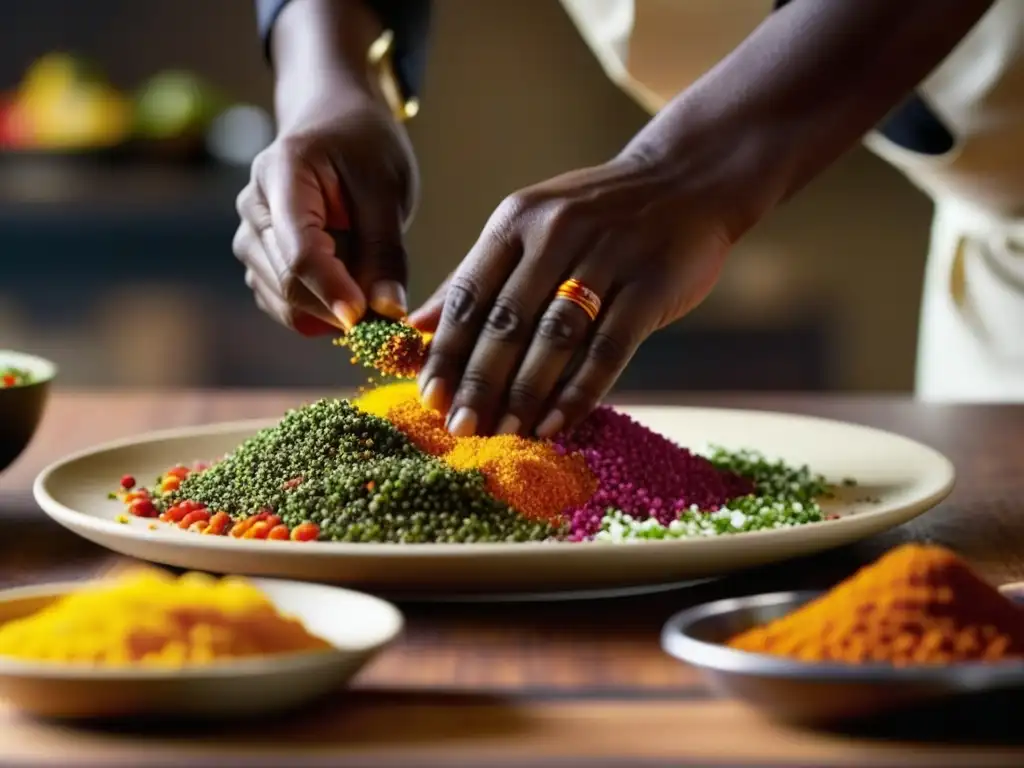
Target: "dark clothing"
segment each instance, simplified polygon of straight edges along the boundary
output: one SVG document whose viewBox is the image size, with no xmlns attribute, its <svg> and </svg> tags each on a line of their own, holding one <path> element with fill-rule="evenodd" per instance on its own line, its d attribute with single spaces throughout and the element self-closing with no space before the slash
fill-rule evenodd
<svg viewBox="0 0 1024 768">
<path fill-rule="evenodd" d="M 392 58 L 396 77 L 406 99 L 417 96 L 422 85 L 426 62 L 432 5 L 431 0 L 363 0 L 378 16 L 383 27 L 393 31 L 395 38 Z M 289 0 L 255 0 L 258 28 L 268 60 L 270 51 L 269 41 L 274 22 Z"/>
<path fill-rule="evenodd" d="M 432 4 L 430 0 L 362 0 L 379 16 L 382 26 L 393 31 L 395 38 L 393 62 L 398 83 L 406 99 L 418 96 L 425 72 Z M 942 155 L 954 146 L 954 137 L 926 102 L 917 93 L 911 93 L 903 104 L 894 109 L 878 129 L 885 137 L 897 145 L 914 152 L 927 155 Z M 256 0 L 258 27 L 269 57 L 269 37 L 275 20 L 289 0 Z M 775 0 L 775 8 L 779 9 L 793 0 Z"/>
</svg>

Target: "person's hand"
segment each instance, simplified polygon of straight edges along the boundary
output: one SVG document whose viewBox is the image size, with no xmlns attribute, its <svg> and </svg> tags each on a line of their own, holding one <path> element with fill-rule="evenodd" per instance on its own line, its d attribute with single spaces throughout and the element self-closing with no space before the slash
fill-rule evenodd
<svg viewBox="0 0 1024 768">
<path fill-rule="evenodd" d="M 323 84 L 324 97 L 291 122 L 253 162 L 251 180 L 238 197 L 237 206 L 241 220 L 232 249 L 246 269 L 245 281 L 255 294 L 258 307 L 277 320 L 307 336 L 337 332 L 338 327 L 349 331 L 369 307 L 380 314 L 400 319 L 406 312 L 406 257 L 401 234 L 414 206 L 417 182 L 414 159 L 407 136 L 384 105 L 373 99 L 339 99 L 327 83 Z M 339 234 L 350 230 L 351 237 Z"/>
<path fill-rule="evenodd" d="M 692 178 L 668 171 L 658 163 L 626 155 L 604 165 L 572 172 L 513 194 L 497 208 L 471 251 L 438 292 L 409 319 L 416 327 L 436 332 L 419 382 L 425 404 L 448 414 L 449 431 L 458 435 L 501 433 L 551 435 L 580 421 L 606 395 L 642 341 L 651 333 L 687 313 L 701 301 L 715 284 L 731 241 L 729 229 L 720 213 L 724 196 L 698 171 Z M 595 322 L 579 306 L 555 295 L 561 283 L 573 277 L 596 293 L 602 302 Z"/>
</svg>

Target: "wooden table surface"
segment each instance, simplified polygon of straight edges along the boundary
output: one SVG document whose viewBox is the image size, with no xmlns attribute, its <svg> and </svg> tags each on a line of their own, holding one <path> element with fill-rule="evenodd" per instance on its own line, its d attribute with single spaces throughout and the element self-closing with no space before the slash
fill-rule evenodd
<svg viewBox="0 0 1024 768">
<path fill-rule="evenodd" d="M 1024 579 L 1024 406 L 928 407 L 904 399 L 752 396 L 665 398 L 654 401 L 738 406 L 814 414 L 882 427 L 916 438 L 948 454 L 958 469 L 957 488 L 947 502 L 905 527 L 852 547 L 686 589 L 650 596 L 575 602 L 480 605 L 404 605 L 408 626 L 404 639 L 364 672 L 353 690 L 339 694 L 335 703 L 285 720 L 203 728 L 79 729 L 28 721 L 0 707 L 0 764 L 130 766 L 169 765 L 364 765 L 581 766 L 704 765 L 735 766 L 1024 765 L 1024 742 L 1009 713 L 959 710 L 905 716 L 859 732 L 812 732 L 771 724 L 731 702 L 713 698 L 690 669 L 666 657 L 657 645 L 660 626 L 676 610 L 711 599 L 779 589 L 828 586 L 895 544 L 909 539 L 937 541 L 955 548 L 996 584 Z M 0 480 L 0 587 L 92 576 L 121 560 L 50 523 L 30 498 L 31 479 L 45 464 L 67 453 L 99 442 L 156 428 L 276 415 L 316 393 L 190 393 L 56 391 L 41 428 L 29 450 Z"/>
</svg>

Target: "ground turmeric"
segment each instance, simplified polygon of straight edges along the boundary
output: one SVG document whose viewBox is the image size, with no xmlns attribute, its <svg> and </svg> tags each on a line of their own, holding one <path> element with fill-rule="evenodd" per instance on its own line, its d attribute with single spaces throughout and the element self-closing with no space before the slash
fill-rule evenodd
<svg viewBox="0 0 1024 768">
<path fill-rule="evenodd" d="M 1024 656 L 1024 612 L 974 573 L 965 562 L 943 547 L 909 544 L 897 548 L 819 598 L 783 618 L 745 632 L 728 642 L 737 650 L 786 656 L 810 662 L 889 663 L 896 665 L 933 664 L 974 661 L 995 661 Z"/>
<path fill-rule="evenodd" d="M 248 581 L 230 577 L 219 580 L 196 572 L 177 576 L 149 569 L 127 574 L 61 597 L 35 614 L 0 625 L 0 655 L 27 660 L 113 666 L 175 667 L 275 654 L 329 649 L 329 643 L 309 633 L 298 620 L 280 615 L 267 597 Z"/>
</svg>

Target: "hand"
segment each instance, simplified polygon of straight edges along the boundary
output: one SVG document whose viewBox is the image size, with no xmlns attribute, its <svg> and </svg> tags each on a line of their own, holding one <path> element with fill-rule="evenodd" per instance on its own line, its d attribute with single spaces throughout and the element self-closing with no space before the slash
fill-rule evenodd
<svg viewBox="0 0 1024 768">
<path fill-rule="evenodd" d="M 379 314 L 400 319 L 406 312 L 406 257 L 401 234 L 414 206 L 417 182 L 414 157 L 405 132 L 383 105 L 370 98 L 339 99 L 327 82 L 322 90 L 325 98 L 315 99 L 253 162 L 251 180 L 238 196 L 237 208 L 242 220 L 234 239 L 233 252 L 246 268 L 245 278 L 261 309 L 283 324 L 305 335 L 336 333 L 337 327 L 348 331 L 364 315 L 368 305 Z M 351 239 L 337 235 L 352 229 Z"/>
<path fill-rule="evenodd" d="M 651 333 L 687 313 L 701 301 L 715 284 L 731 241 L 718 204 L 728 196 L 716 195 L 707 182 L 689 182 L 663 165 L 634 156 L 624 156 L 604 165 L 572 172 L 513 194 L 497 208 L 471 251 L 442 288 L 410 320 L 424 330 L 437 330 L 419 383 L 426 404 L 448 414 L 449 430 L 456 435 L 507 433 L 551 435 L 580 421 L 606 395 L 640 344 Z M 573 277 L 597 293 L 602 303 L 596 322 L 571 301 L 554 297 L 559 285 Z"/>
</svg>

